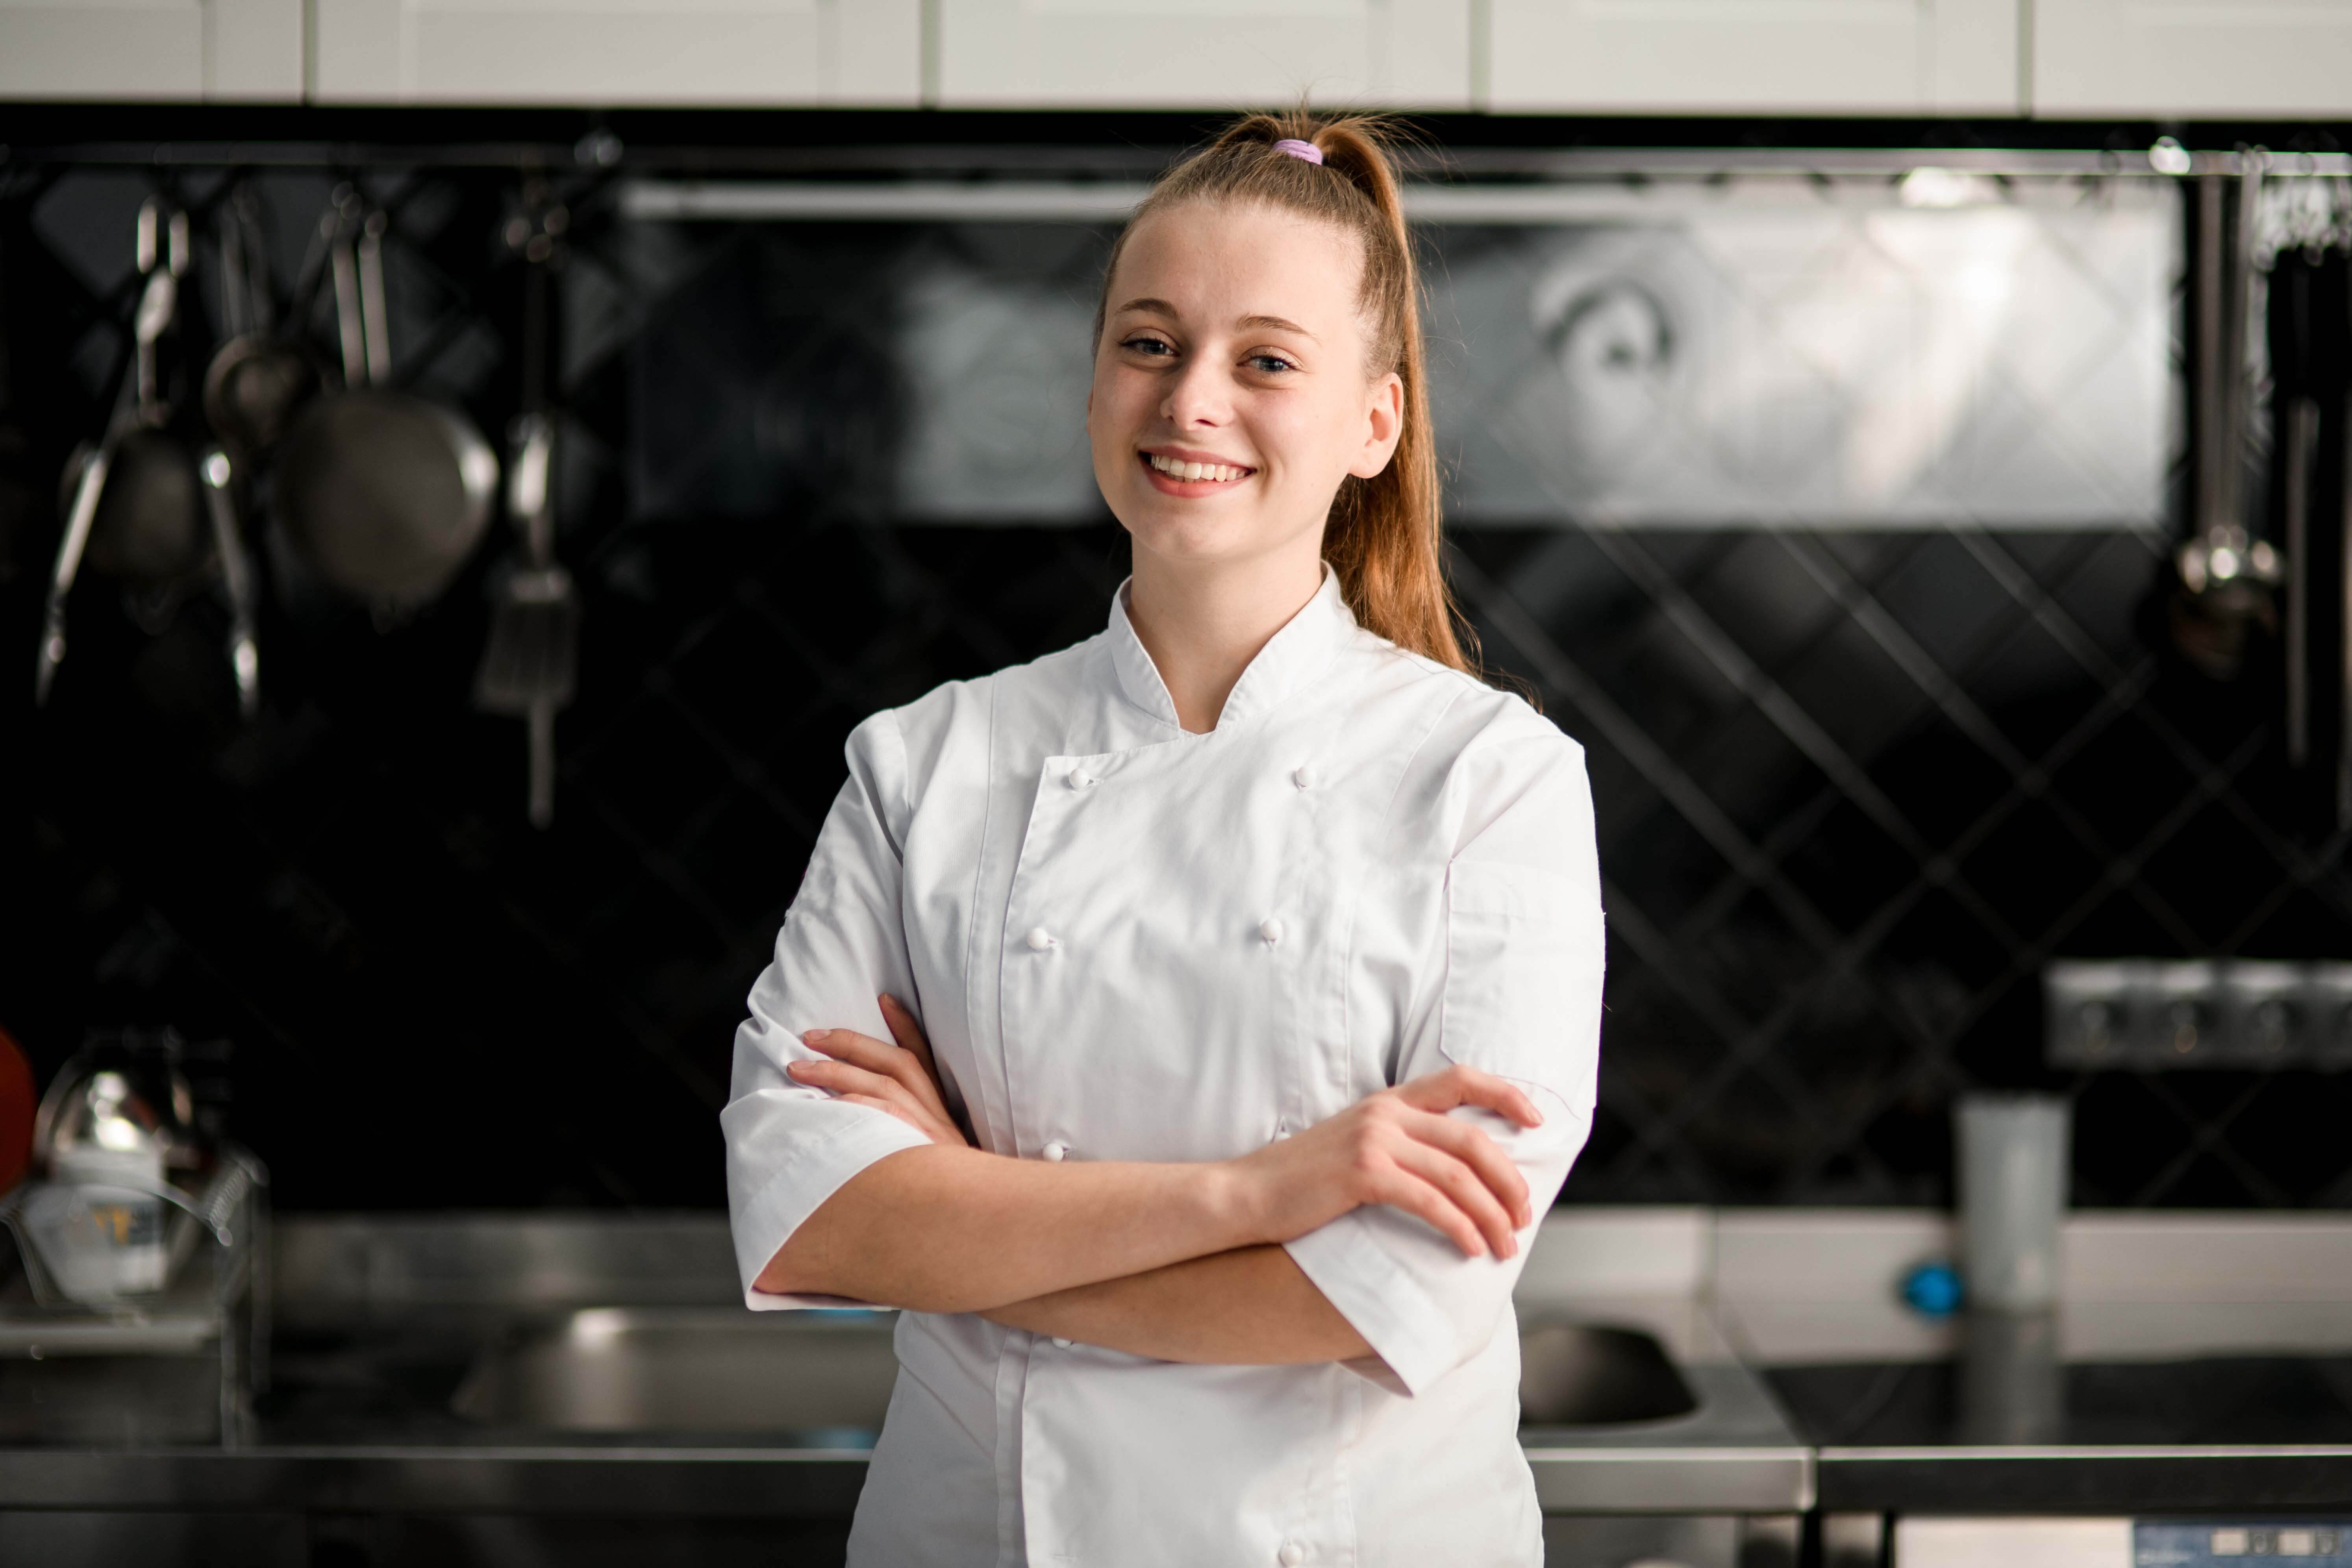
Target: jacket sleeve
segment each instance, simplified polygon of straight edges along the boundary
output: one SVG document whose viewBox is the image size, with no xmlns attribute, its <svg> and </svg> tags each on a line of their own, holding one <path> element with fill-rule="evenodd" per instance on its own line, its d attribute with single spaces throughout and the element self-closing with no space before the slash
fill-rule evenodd
<svg viewBox="0 0 2352 1568">
<path fill-rule="evenodd" d="M 1511 1313 L 1511 1294 L 1536 1230 L 1588 1138 L 1594 1110 L 1603 972 L 1603 928 L 1591 802 L 1580 749 L 1540 720 L 1463 763 L 1463 835 L 1445 868 L 1441 942 L 1431 961 L 1443 968 L 1434 1005 L 1421 1010 L 1399 1056 L 1395 1083 L 1460 1063 L 1511 1079 L 1529 1093 L 1544 1121 L 1524 1131 L 1494 1113 L 1466 1108 L 1451 1113 L 1485 1130 L 1517 1164 L 1530 1190 L 1532 1218 L 1512 1259 L 1466 1256 L 1426 1223 L 1387 1205 L 1360 1208 L 1287 1245 L 1302 1270 L 1370 1345 L 1378 1359 L 1345 1363 L 1395 1393 L 1417 1394 L 1476 1353 Z"/>
<path fill-rule="evenodd" d="M 852 1176 L 889 1153 L 927 1142 L 917 1130 L 883 1110 L 845 1102 L 786 1077 L 786 1063 L 821 1058 L 800 1040 L 802 1030 L 845 1026 L 887 1040 L 877 996 L 886 991 L 916 1005 L 901 915 L 907 755 L 895 715 L 886 710 L 860 723 L 845 747 L 850 774 L 820 831 L 803 884 L 789 908 L 772 958 L 749 994 L 749 1016 L 735 1033 L 730 1100 L 721 1112 L 731 1227 L 746 1304 L 755 1310 L 863 1305 L 841 1298 L 772 1294 L 753 1289 L 753 1280 L 798 1226 Z"/>
</svg>

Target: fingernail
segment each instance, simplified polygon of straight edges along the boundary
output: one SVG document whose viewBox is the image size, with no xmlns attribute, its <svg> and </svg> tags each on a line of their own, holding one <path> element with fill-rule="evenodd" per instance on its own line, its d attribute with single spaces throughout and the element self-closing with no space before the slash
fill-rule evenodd
<svg viewBox="0 0 2352 1568">
<path fill-rule="evenodd" d="M 826 1037 L 832 1031 L 828 1029 L 819 1028 L 804 1031 L 802 1037 L 805 1041 L 814 1041 Z"/>
<path fill-rule="evenodd" d="M 791 1076 L 797 1076 L 803 1068 L 811 1064 L 795 1061 L 787 1064 L 784 1070 Z"/>
</svg>

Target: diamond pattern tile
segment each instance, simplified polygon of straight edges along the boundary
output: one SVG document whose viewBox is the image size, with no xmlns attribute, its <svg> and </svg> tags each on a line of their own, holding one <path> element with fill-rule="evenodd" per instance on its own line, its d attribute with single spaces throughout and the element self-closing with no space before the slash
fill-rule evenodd
<svg viewBox="0 0 2352 1568">
<path fill-rule="evenodd" d="M 1612 942 L 1601 1110 L 1570 1201 L 1944 1202 L 1952 1095 L 1975 1085 L 2061 1087 L 2077 1095 L 2077 1198 L 2100 1205 L 2352 1205 L 2352 1075 L 2055 1076 L 2040 1062 L 2039 969 L 2053 955 L 2332 955 L 2352 949 L 2345 842 L 2287 828 L 2269 678 L 2212 688 L 2167 657 L 2147 607 L 2163 542 L 2122 529 L 2018 527 L 2003 454 L 2129 512 L 2148 481 L 2108 425 L 2046 416 L 2137 396 L 2149 292 L 2173 289 L 2178 258 L 2147 249 L 2148 215 L 1959 231 L 1832 191 L 1832 229 L 1732 203 L 1723 225 L 1587 233 L 1576 244 L 1472 229 L 1448 235 L 1454 313 L 1475 326 L 1531 300 L 1558 332 L 1520 329 L 1491 363 L 1492 428 L 1447 432 L 1475 507 L 1452 543 L 1456 588 L 1491 659 L 1589 748 Z M 842 738 L 865 712 L 1091 635 L 1125 563 L 1122 539 L 1061 465 L 970 487 L 980 447 L 1071 440 L 1076 422 L 1030 404 L 963 421 L 957 403 L 1008 331 L 1036 327 L 1021 385 L 1067 379 L 1070 323 L 1083 331 L 1100 231 L 950 226 L 623 224 L 580 179 L 562 292 L 561 546 L 586 596 L 581 696 L 562 719 L 558 822 L 545 836 L 523 824 L 521 729 L 467 707 L 494 547 L 426 614 L 384 628 L 346 605 L 281 597 L 265 621 L 266 712 L 240 729 L 219 662 L 224 608 L 200 591 L 159 635 L 137 627 L 100 589 L 77 594 L 75 653 L 51 710 L 0 701 L 0 1021 L 52 1067 L 93 1023 L 163 1021 L 236 1041 L 235 1115 L 293 1207 L 719 1201 L 715 1129 L 731 1030 L 840 779 Z M 97 423 L 125 351 L 130 217 L 155 174 L 0 170 L 14 408 L 47 474 Z M 358 171 L 392 216 L 391 280 L 401 379 L 500 433 L 519 397 L 515 272 L 486 240 L 514 199 L 496 172 Z M 1636 354 L 1592 361 L 1608 396 L 1559 369 L 1593 347 L 1560 319 L 1580 289 L 1654 256 L 1697 323 L 1777 344 L 1780 383 L 1692 387 Z M 1923 394 L 1870 427 L 1879 319 L 1935 322 L 1968 374 L 1966 419 Z M 1612 506 L 1686 456 L 1711 487 L 1760 486 L 1773 528 L 1624 528 Z M 2070 327 L 1973 342 L 1946 282 L 1958 245 Z M 280 292 L 300 273 L 314 218 L 342 171 L 258 174 Z M 28 656 L 54 524 L 40 519 L 0 592 L 0 647 Z M 1900 479 L 1901 527 L 1824 526 L 1805 500 Z M 1609 439 L 1559 451 L 1549 479 L 1524 443 L 1573 413 Z M 1641 348 L 1639 293 L 1601 291 L 1601 343 Z M 217 331 L 209 253 L 192 280 L 191 350 Z M 199 218 L 228 188 L 220 171 L 177 173 Z"/>
</svg>

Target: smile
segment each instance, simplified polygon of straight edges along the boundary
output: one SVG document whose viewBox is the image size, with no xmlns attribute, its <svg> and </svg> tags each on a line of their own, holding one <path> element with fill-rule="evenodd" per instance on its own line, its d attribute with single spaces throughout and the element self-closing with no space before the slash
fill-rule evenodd
<svg viewBox="0 0 2352 1568">
<path fill-rule="evenodd" d="M 1145 465 L 1155 474 L 1180 484 L 1227 484 L 1236 482 L 1253 474 L 1255 469 L 1242 466 L 1193 460 L 1148 452 L 1139 454 Z"/>
</svg>

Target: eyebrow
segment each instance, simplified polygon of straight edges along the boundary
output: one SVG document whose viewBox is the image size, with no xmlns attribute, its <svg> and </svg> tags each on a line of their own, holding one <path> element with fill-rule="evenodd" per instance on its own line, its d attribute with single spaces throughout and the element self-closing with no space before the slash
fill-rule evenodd
<svg viewBox="0 0 2352 1568">
<path fill-rule="evenodd" d="M 1242 317 L 1236 324 L 1244 329 L 1271 330 L 1291 332 L 1319 343 L 1319 339 L 1312 332 L 1287 319 L 1271 315 L 1258 314 Z M 1181 314 L 1170 302 L 1151 296 L 1129 300 L 1118 308 L 1118 314 L 1138 311 L 1150 312 L 1173 317 Z"/>
</svg>

